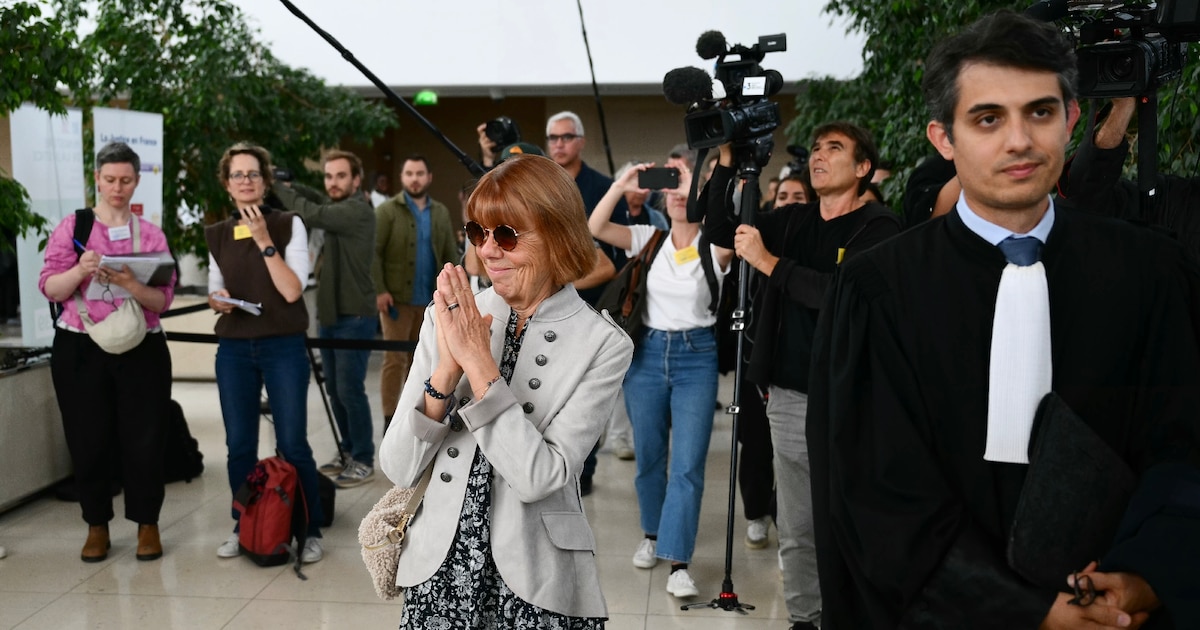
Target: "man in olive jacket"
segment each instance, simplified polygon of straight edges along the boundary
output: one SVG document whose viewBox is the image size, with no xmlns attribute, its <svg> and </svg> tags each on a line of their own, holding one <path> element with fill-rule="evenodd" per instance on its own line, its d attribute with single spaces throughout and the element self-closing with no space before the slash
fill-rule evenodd
<svg viewBox="0 0 1200 630">
<path fill-rule="evenodd" d="M 298 185 L 293 188 L 276 182 L 273 189 L 286 208 L 299 214 L 309 227 L 324 229 L 326 236 L 318 276 L 317 308 L 320 339 L 374 340 L 376 331 L 371 274 L 371 245 L 375 237 L 374 211 L 359 191 L 363 170 L 358 156 L 344 151 L 330 151 L 322 158 L 327 198 L 314 190 Z M 371 350 L 321 348 L 322 364 L 332 409 L 341 434 L 341 451 L 332 462 L 320 467 L 320 472 L 333 477 L 338 487 L 352 487 L 368 482 L 374 473 L 374 448 L 372 416 L 365 388 L 365 379 Z"/>
<path fill-rule="evenodd" d="M 402 192 L 376 207 L 375 253 L 371 273 L 384 339 L 416 342 L 422 325 L 425 308 L 432 299 L 437 273 L 448 262 L 457 263 L 459 259 L 456 237 L 456 225 L 448 208 L 428 195 L 433 176 L 428 162 L 422 155 L 412 155 L 403 162 L 401 173 Z M 408 376 L 412 360 L 412 352 L 386 352 L 381 370 L 381 397 L 385 419 L 385 432 L 395 410 L 402 387 Z"/>
</svg>

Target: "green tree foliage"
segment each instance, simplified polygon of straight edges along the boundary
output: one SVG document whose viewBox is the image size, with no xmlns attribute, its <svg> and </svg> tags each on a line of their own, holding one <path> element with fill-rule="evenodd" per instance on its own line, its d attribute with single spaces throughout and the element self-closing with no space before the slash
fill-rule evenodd
<svg viewBox="0 0 1200 630">
<path fill-rule="evenodd" d="M 56 16 L 44 17 L 42 7 L 28 2 L 18 2 L 0 9 L 0 117 L 5 116 L 27 101 L 56 114 L 65 113 L 67 100 L 64 92 L 82 85 L 88 70 L 87 59 L 78 48 L 73 29 L 69 28 Z M 45 236 L 50 228 L 46 219 L 30 211 L 28 194 L 21 185 L 0 169 L 0 234 L 27 235 L 30 231 Z M 0 248 L 9 248 L 8 238 L 1 238 Z"/>
<path fill-rule="evenodd" d="M 924 59 L 936 43 L 986 14 L 1000 9 L 1024 10 L 1033 0 L 1014 2 L 1010 0 L 829 0 L 823 11 L 849 23 L 851 29 L 865 35 L 863 72 L 848 82 L 825 77 L 801 82 L 803 96 L 797 100 L 796 113 L 787 130 L 791 141 L 807 144 L 812 128 L 830 120 L 849 120 L 873 130 L 882 156 L 895 164 L 897 175 L 883 184 L 888 199 L 899 199 L 910 168 L 933 151 L 924 134 L 929 117 L 920 90 Z M 1195 139 L 1200 133 L 1197 86 L 1200 82 L 1200 63 L 1193 44 L 1183 76 L 1160 89 L 1160 168 L 1171 173 L 1196 174 L 1199 151 Z M 1082 124 L 1076 127 L 1077 135 L 1084 129 Z"/>
<path fill-rule="evenodd" d="M 164 229 L 176 254 L 191 252 L 206 260 L 203 226 L 226 216 L 232 206 L 216 175 L 219 158 L 227 147 L 239 141 L 257 142 L 271 150 L 275 163 L 305 175 L 304 161 L 318 158 L 321 149 L 335 146 L 346 136 L 367 144 L 396 122 L 392 112 L 382 105 L 369 102 L 347 89 L 330 87 L 306 71 L 289 67 L 271 54 L 239 8 L 227 0 L 55 0 L 57 11 L 79 25 L 93 20 L 96 28 L 80 42 L 94 64 L 90 82 L 77 94 L 79 103 L 118 103 L 133 110 L 163 113 L 164 130 Z"/>
</svg>

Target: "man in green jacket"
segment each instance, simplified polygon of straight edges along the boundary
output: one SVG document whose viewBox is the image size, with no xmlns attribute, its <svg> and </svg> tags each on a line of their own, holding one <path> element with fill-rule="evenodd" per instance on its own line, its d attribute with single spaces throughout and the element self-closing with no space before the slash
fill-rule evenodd
<svg viewBox="0 0 1200 630">
<path fill-rule="evenodd" d="M 448 262 L 457 263 L 459 259 L 456 237 L 456 223 L 445 205 L 431 198 L 428 193 L 433 177 L 428 161 L 422 155 L 412 155 L 404 161 L 401 170 L 402 192 L 376 207 L 375 253 L 371 273 L 384 339 L 416 342 L 423 322 L 424 310 L 432 298 L 437 273 Z M 403 352 L 386 352 L 381 370 L 381 396 L 385 419 L 385 431 L 395 411 L 401 389 L 408 376 L 413 352 Z"/>
<path fill-rule="evenodd" d="M 326 236 L 318 276 L 317 306 L 320 339 L 374 340 L 376 330 L 371 273 L 373 242 L 375 238 L 374 210 L 359 192 L 363 170 L 359 158 L 352 153 L 335 149 L 322 157 L 327 197 L 307 187 L 276 183 L 273 189 L 287 209 L 298 213 L 310 228 L 324 229 Z M 341 436 L 340 452 L 334 460 L 318 469 L 341 487 L 353 487 L 368 482 L 373 475 L 374 452 L 372 416 L 365 388 L 365 380 L 370 350 L 322 348 L 321 352 L 323 369 L 332 408 Z"/>
</svg>

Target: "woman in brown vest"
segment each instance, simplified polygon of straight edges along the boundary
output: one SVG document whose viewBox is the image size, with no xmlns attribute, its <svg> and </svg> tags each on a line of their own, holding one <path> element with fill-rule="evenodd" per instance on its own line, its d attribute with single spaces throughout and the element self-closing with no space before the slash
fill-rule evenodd
<svg viewBox="0 0 1200 630">
<path fill-rule="evenodd" d="M 318 525 L 324 513 L 318 495 L 316 467 L 307 437 L 307 395 L 310 373 L 304 340 L 310 321 L 302 295 L 309 268 L 306 228 L 294 213 L 272 210 L 263 200 L 271 184 L 272 170 L 269 153 L 260 146 L 239 143 L 225 151 L 219 165 L 219 175 L 237 210 L 229 219 L 205 228 L 205 236 L 210 253 L 208 305 L 221 315 L 214 329 L 219 341 L 216 362 L 216 374 L 228 450 L 227 471 L 232 492 L 236 492 L 258 460 L 260 393 L 265 384 L 274 422 L 277 451 L 296 468 L 307 503 L 309 522 L 308 538 L 300 558 L 307 563 L 319 561 L 323 556 Z M 240 552 L 236 525 L 234 533 L 217 550 L 219 558 L 236 557 Z"/>
</svg>

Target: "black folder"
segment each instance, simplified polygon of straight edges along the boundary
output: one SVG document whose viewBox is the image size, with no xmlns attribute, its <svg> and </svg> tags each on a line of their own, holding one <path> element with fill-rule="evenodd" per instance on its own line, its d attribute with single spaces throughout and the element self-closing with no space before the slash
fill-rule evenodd
<svg viewBox="0 0 1200 630">
<path fill-rule="evenodd" d="M 1007 552 L 1008 564 L 1024 578 L 1041 587 L 1056 590 L 1067 589 L 1066 577 L 1101 557 L 1110 547 L 1136 485 L 1136 476 L 1126 463 L 1053 391 L 1043 398 L 1036 413 L 1029 446 L 1029 468 L 1015 512 Z"/>
</svg>

